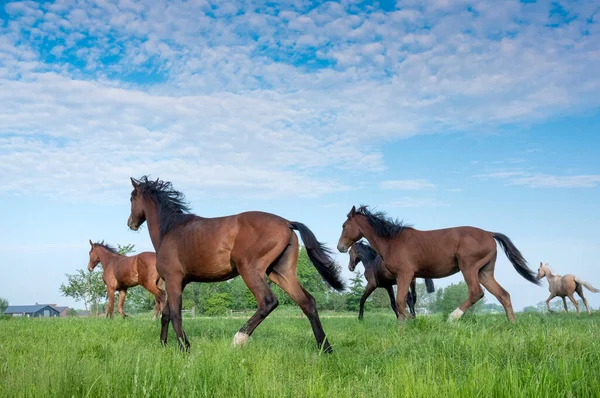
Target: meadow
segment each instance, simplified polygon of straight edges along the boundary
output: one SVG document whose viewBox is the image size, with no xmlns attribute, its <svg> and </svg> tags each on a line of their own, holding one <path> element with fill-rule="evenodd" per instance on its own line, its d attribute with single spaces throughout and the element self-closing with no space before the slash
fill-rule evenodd
<svg viewBox="0 0 600 398">
<path fill-rule="evenodd" d="M 184 318 L 184 327 L 193 345 L 189 354 L 179 352 L 171 329 L 168 348 L 161 347 L 158 340 L 160 325 L 144 315 L 110 321 L 96 318 L 12 319 L 0 320 L 0 397 L 138 397 L 142 396 L 279 397 L 423 397 L 471 397 L 591 397 L 600 395 L 600 312 L 591 316 L 570 314 L 517 314 L 517 324 L 509 324 L 503 315 L 467 315 L 458 322 L 449 324 L 440 315 L 420 316 L 399 328 L 390 311 L 366 312 L 364 322 L 357 321 L 355 313 L 322 313 L 322 322 L 335 351 L 330 355 L 318 353 L 308 321 L 295 309 L 280 308 L 265 320 L 244 348 L 232 348 L 231 343 L 233 336 L 248 316 Z"/>
</svg>

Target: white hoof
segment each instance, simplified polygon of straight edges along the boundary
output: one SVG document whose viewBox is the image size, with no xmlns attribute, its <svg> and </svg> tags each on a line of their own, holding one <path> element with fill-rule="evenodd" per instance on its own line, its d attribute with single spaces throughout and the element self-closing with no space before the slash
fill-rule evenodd
<svg viewBox="0 0 600 398">
<path fill-rule="evenodd" d="M 462 316 L 464 312 L 458 308 L 457 308 L 449 315 L 448 320 L 450 321 L 454 321 L 458 319 Z"/>
<path fill-rule="evenodd" d="M 246 344 L 250 337 L 247 333 L 237 332 L 234 337 L 233 340 L 233 346 L 235 347 L 242 346 Z"/>
</svg>

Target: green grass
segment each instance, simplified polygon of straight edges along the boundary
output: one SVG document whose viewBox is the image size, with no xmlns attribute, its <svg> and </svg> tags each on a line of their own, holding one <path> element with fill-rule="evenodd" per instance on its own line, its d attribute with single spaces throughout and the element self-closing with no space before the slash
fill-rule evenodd
<svg viewBox="0 0 600 398">
<path fill-rule="evenodd" d="M 510 325 L 503 315 L 466 316 L 457 323 L 449 324 L 440 317 L 421 316 L 399 328 L 390 312 L 367 312 L 363 323 L 356 320 L 356 314 L 322 314 L 322 322 L 335 351 L 332 355 L 319 354 L 307 319 L 299 316 L 299 311 L 278 309 L 260 325 L 247 346 L 240 349 L 231 347 L 232 337 L 247 318 L 186 318 L 183 323 L 193 346 L 189 354 L 179 353 L 171 327 L 168 348 L 162 348 L 158 341 L 160 325 L 145 316 L 127 319 L 13 319 L 0 321 L 0 396 L 71 397 L 209 396 L 214 397 L 256 396 L 261 397 L 326 397 L 397 396 L 462 397 L 471 396 L 494 397 L 584 397 L 600 395 L 600 312 L 591 316 L 570 314 L 517 314 L 517 324 Z"/>
</svg>

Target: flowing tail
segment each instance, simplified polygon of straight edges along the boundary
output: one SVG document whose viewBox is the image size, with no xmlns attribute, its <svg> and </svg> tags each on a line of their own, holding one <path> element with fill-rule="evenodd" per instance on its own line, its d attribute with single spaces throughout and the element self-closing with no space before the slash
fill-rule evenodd
<svg viewBox="0 0 600 398">
<path fill-rule="evenodd" d="M 596 293 L 600 292 L 600 290 L 594 287 L 589 283 L 580 279 L 581 278 L 575 277 L 575 281 L 583 286 L 590 291 L 594 293 Z"/>
<path fill-rule="evenodd" d="M 491 233 L 494 239 L 497 240 L 500 245 L 504 251 L 509 260 L 520 275 L 527 280 L 537 285 L 541 284 L 539 280 L 536 279 L 535 274 L 527 265 L 526 261 L 518 249 L 514 245 L 510 239 L 506 235 L 499 233 Z"/>
<path fill-rule="evenodd" d="M 435 290 L 434 283 L 432 279 L 426 278 L 423 280 L 425 281 L 426 289 L 428 293 L 433 293 Z"/>
<path fill-rule="evenodd" d="M 345 286 L 340 274 L 341 270 L 339 265 L 335 262 L 331 256 L 332 251 L 325 246 L 325 245 L 318 241 L 312 231 L 306 226 L 299 222 L 290 222 L 289 225 L 291 229 L 299 231 L 301 238 L 305 245 L 307 252 L 309 258 L 319 273 L 329 286 L 339 291 L 343 291 Z"/>
</svg>

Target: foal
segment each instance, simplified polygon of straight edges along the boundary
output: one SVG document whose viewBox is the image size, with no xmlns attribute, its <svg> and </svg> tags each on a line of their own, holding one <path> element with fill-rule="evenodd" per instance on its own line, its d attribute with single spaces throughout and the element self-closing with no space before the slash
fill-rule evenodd
<svg viewBox="0 0 600 398">
<path fill-rule="evenodd" d="M 360 301 L 359 320 L 363 320 L 364 306 L 366 301 L 375 289 L 379 287 L 385 288 L 389 296 L 392 309 L 397 316 L 399 316 L 394 295 L 393 286 L 396 285 L 396 279 L 385 267 L 381 258 L 373 248 L 362 242 L 356 242 L 351 248 L 349 252 L 350 260 L 348 269 L 353 272 L 360 261 L 363 263 L 365 270 L 364 275 L 367 280 L 367 285 Z M 411 283 L 411 291 L 408 292 L 407 301 L 411 314 L 416 317 L 415 307 L 417 299 L 415 281 L 414 277 Z M 430 278 L 425 278 L 425 281 L 428 293 L 433 293 L 435 290 L 433 282 Z"/>
<path fill-rule="evenodd" d="M 583 294 L 583 290 L 582 285 L 590 291 L 594 293 L 600 292 L 590 284 L 571 274 L 568 274 L 563 276 L 553 273 L 547 265 L 540 262 L 540 264 L 537 275 L 538 281 L 544 277 L 548 279 L 550 295 L 546 302 L 548 311 L 551 312 L 549 304 L 550 300 L 558 296 L 562 298 L 564 306 L 566 312 L 568 312 L 567 304 L 565 298 L 567 295 L 575 307 L 578 315 L 579 313 L 579 306 L 573 295 L 575 291 L 582 299 L 588 314 L 591 313 L 589 309 L 587 301 Z"/>
<path fill-rule="evenodd" d="M 156 258 L 154 253 L 150 252 L 143 252 L 133 256 L 126 256 L 119 254 L 112 246 L 103 243 L 105 242 L 93 243 L 89 239 L 90 247 L 88 269 L 91 273 L 100 262 L 103 268 L 103 279 L 106 286 L 109 302 L 107 317 L 113 318 L 115 291 L 119 291 L 119 299 L 117 311 L 124 319 L 127 315 L 123 312 L 123 306 L 127 293 L 127 289 L 139 285 L 143 287 L 155 296 L 155 306 L 153 320 L 157 318 L 159 311 L 162 311 L 165 301 L 165 292 L 160 287 L 162 280 L 158 274 L 156 267 Z"/>
</svg>

